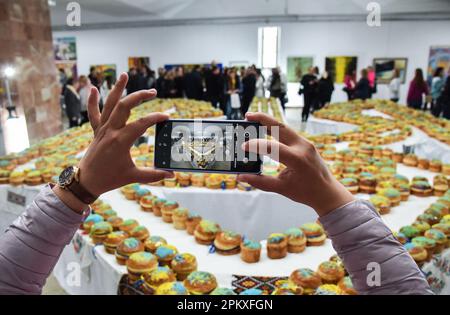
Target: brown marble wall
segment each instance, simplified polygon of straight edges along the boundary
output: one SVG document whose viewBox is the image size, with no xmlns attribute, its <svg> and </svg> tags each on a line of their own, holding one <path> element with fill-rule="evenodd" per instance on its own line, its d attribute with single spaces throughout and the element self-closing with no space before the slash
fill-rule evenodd
<svg viewBox="0 0 450 315">
<path fill-rule="evenodd" d="M 60 87 L 57 78 L 57 71 L 54 63 L 50 14 L 47 0 L 0 0 L 0 68 L 6 64 L 12 65 L 16 70 L 16 76 L 11 80 L 13 99 L 14 104 L 18 107 L 19 111 L 25 114 L 29 139 L 31 144 L 60 132 L 62 128 L 61 115 L 59 100 Z"/>
</svg>

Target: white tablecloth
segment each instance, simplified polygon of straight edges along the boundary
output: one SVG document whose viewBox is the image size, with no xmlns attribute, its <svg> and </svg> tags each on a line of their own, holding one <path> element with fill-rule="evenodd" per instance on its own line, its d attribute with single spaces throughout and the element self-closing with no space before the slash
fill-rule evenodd
<svg viewBox="0 0 450 315">
<path fill-rule="evenodd" d="M 355 130 L 357 127 L 356 125 L 340 122 L 324 119 L 317 118 L 313 116 L 311 116 L 308 121 L 306 127 L 304 131 L 312 135 L 329 134 L 339 134 Z"/>
</svg>

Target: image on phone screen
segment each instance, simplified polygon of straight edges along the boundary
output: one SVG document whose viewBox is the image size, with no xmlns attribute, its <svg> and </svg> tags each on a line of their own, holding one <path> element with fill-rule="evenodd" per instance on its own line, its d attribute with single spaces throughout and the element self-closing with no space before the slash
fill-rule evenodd
<svg viewBox="0 0 450 315">
<path fill-rule="evenodd" d="M 158 125 L 155 140 L 155 166 L 159 168 L 175 170 L 236 173 L 259 173 L 261 169 L 261 160 L 257 154 L 245 152 L 241 149 L 241 144 L 249 140 L 260 137 L 260 132 L 258 124 L 242 121 L 211 121 L 189 120 L 169 120 Z"/>
</svg>

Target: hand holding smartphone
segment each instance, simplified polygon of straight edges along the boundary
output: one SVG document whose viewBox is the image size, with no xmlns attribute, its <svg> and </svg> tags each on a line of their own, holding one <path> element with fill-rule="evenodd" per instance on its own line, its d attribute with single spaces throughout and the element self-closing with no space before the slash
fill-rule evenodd
<svg viewBox="0 0 450 315">
<path fill-rule="evenodd" d="M 255 122 L 226 120 L 169 120 L 156 124 L 154 163 L 156 169 L 179 171 L 222 173 L 248 173 L 257 174 L 261 173 L 262 161 L 258 154 L 246 152 L 241 148 L 242 144 L 252 139 L 264 138 L 265 134 L 260 124 Z"/>
</svg>

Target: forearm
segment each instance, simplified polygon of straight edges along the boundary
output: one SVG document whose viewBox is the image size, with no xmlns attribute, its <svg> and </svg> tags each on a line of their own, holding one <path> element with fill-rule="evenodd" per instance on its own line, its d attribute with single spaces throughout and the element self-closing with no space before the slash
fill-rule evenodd
<svg viewBox="0 0 450 315">
<path fill-rule="evenodd" d="M 55 266 L 64 247 L 69 244 L 74 234 L 85 216 L 81 210 L 69 208 L 70 202 L 67 195 L 61 200 L 53 191 L 50 186 L 46 186 L 24 212 L 7 230 L 0 238 L 0 294 L 39 294 L 48 276 Z M 68 205 L 61 201 L 65 200 Z"/>
<path fill-rule="evenodd" d="M 367 201 L 356 200 L 319 218 L 333 243 L 333 247 L 342 260 L 351 277 L 357 291 L 361 294 L 432 294 L 428 284 L 415 262 L 399 242 L 395 239 L 390 230 L 383 222 L 377 212 Z M 379 280 L 377 284 L 377 266 L 379 266 Z"/>
</svg>

